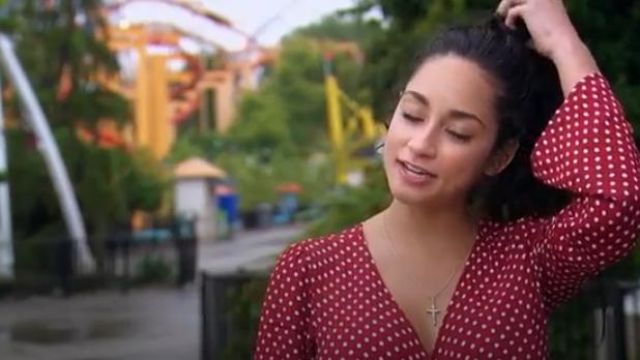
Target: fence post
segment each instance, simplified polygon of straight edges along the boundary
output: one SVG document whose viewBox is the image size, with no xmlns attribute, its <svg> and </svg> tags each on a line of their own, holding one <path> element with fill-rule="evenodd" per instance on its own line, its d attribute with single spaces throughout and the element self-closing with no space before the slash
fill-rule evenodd
<svg viewBox="0 0 640 360">
<path fill-rule="evenodd" d="M 130 248 L 132 244 L 132 236 L 128 234 L 123 236 L 122 243 L 122 252 L 124 265 L 123 278 L 123 292 L 127 293 L 129 291 L 130 283 L 130 270 L 131 272 L 130 265 Z"/>
<path fill-rule="evenodd" d="M 612 307 L 612 325 L 611 329 L 613 333 L 610 339 L 613 339 L 613 349 L 612 354 L 616 360 L 623 360 L 627 359 L 626 348 L 626 329 L 624 309 L 624 300 L 625 290 L 620 282 L 616 281 L 612 281 L 612 284 L 607 285 L 609 302 Z"/>
<path fill-rule="evenodd" d="M 215 275 L 213 276 L 203 273 L 201 280 L 201 312 L 201 360 L 211 360 L 217 358 L 227 340 L 227 324 L 225 320 L 227 304 L 225 296 L 229 287 L 228 281 Z"/>
<path fill-rule="evenodd" d="M 195 280 L 197 261 L 198 245 L 195 230 L 195 222 L 191 219 L 177 219 L 172 227 L 178 258 L 178 264 L 177 285 L 182 286 Z"/>
<path fill-rule="evenodd" d="M 65 237 L 59 237 L 55 243 L 55 263 L 56 271 L 62 292 L 65 297 L 71 295 L 73 271 L 74 267 L 73 244 L 69 238 Z"/>
</svg>

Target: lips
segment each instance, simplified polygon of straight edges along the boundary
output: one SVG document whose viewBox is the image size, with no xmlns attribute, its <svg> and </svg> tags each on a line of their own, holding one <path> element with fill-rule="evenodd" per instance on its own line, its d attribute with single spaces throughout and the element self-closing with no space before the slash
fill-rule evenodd
<svg viewBox="0 0 640 360">
<path fill-rule="evenodd" d="M 401 182 L 411 187 L 415 187 L 422 188 L 429 185 L 434 183 L 437 178 L 435 174 L 422 167 L 406 161 L 397 160 L 397 173 Z"/>
<path fill-rule="evenodd" d="M 398 160 L 399 165 L 407 172 L 412 175 L 420 177 L 426 177 L 433 178 L 437 177 L 435 174 L 429 171 L 424 168 L 411 163 L 406 161 Z"/>
</svg>

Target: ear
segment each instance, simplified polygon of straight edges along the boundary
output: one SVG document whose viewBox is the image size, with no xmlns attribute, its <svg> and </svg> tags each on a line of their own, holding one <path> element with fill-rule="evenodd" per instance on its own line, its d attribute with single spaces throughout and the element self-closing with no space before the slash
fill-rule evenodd
<svg viewBox="0 0 640 360">
<path fill-rule="evenodd" d="M 494 151 L 489 160 L 486 167 L 485 166 L 484 174 L 488 176 L 494 176 L 500 173 L 510 164 L 514 157 L 520 145 L 518 140 L 510 140 L 500 148 Z"/>
</svg>

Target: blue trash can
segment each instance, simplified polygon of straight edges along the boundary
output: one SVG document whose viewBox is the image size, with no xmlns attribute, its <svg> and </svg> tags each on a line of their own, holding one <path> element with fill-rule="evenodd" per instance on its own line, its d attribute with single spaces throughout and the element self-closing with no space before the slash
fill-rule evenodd
<svg viewBox="0 0 640 360">
<path fill-rule="evenodd" d="M 236 225 L 239 217 L 239 198 L 238 194 L 234 193 L 225 193 L 217 196 L 217 202 L 219 211 L 224 212 L 227 223 L 227 227 L 229 230 L 229 236 L 231 236 Z"/>
</svg>

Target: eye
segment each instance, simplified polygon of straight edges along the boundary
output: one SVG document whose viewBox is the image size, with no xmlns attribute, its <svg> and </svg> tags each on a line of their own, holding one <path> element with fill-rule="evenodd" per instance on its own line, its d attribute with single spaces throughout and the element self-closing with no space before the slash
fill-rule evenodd
<svg viewBox="0 0 640 360">
<path fill-rule="evenodd" d="M 459 141 L 463 142 L 467 142 L 471 140 L 471 136 L 469 135 L 464 134 L 451 130 L 447 130 L 447 133 L 454 138 Z"/>
<path fill-rule="evenodd" d="M 423 120 L 422 118 L 418 116 L 412 115 L 406 112 L 402 112 L 402 117 L 410 122 L 419 122 Z"/>
</svg>

